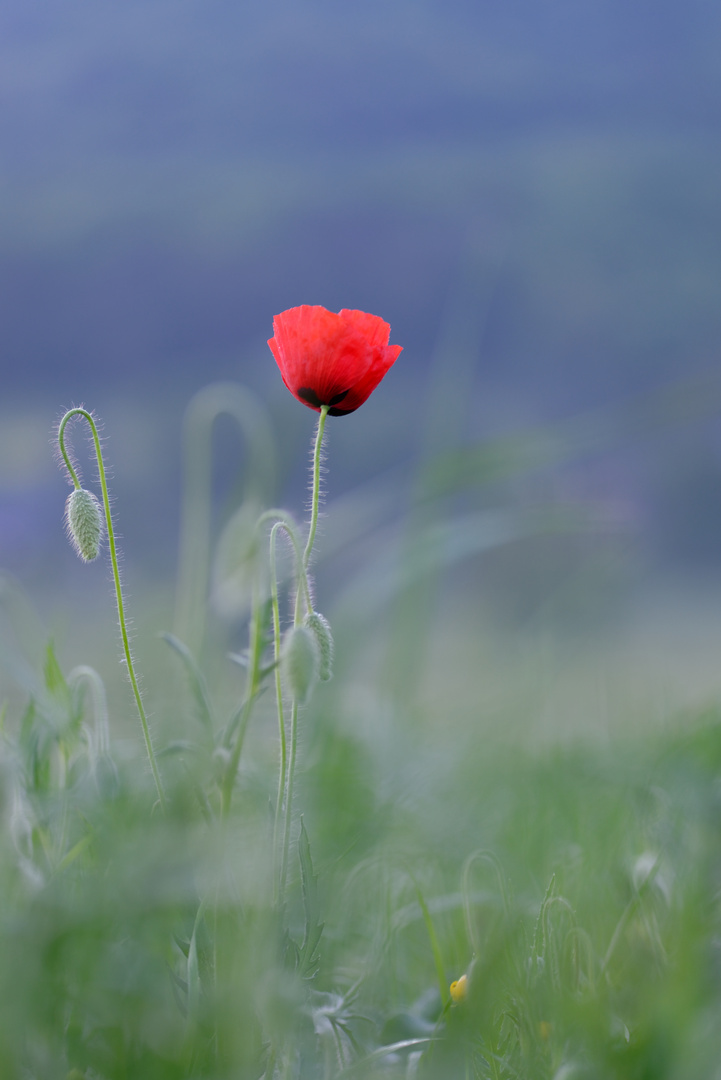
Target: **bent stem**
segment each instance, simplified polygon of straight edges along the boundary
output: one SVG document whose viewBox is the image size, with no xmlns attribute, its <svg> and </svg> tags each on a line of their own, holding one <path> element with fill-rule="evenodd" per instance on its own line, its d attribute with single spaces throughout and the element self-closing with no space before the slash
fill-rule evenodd
<svg viewBox="0 0 721 1080">
<path fill-rule="evenodd" d="M 65 444 L 65 431 L 68 421 L 75 416 L 81 416 L 86 420 L 91 430 L 97 463 L 103 503 L 118 615 L 124 656 L 136 705 L 140 718 L 150 765 L 162 809 L 166 810 L 166 799 L 153 748 L 147 719 L 131 654 L 119 570 L 116 544 L 112 519 L 105 471 L 99 435 L 95 421 L 91 413 L 82 408 L 73 408 L 64 415 L 58 429 L 58 444 L 65 465 L 76 490 L 81 487 L 76 471 L 67 452 Z"/>
<path fill-rule="evenodd" d="M 222 382 L 207 386 L 196 394 L 186 410 L 183 427 L 183 489 L 174 632 L 197 656 L 201 651 L 204 642 L 211 541 L 212 435 L 215 423 L 219 417 L 226 414 L 234 420 L 244 436 L 248 461 L 245 473 L 244 500 L 256 498 L 263 504 L 275 483 L 275 450 L 269 421 L 262 403 L 246 388 L 238 384 Z"/>
</svg>

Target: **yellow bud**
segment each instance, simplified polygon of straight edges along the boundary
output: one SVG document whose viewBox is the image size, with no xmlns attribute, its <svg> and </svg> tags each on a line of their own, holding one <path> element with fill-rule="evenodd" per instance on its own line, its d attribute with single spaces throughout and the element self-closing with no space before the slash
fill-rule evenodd
<svg viewBox="0 0 721 1080">
<path fill-rule="evenodd" d="M 452 1000 L 456 1005 L 466 999 L 468 988 L 468 978 L 466 974 L 463 974 L 458 980 L 454 981 L 450 984 L 450 993 Z"/>
</svg>

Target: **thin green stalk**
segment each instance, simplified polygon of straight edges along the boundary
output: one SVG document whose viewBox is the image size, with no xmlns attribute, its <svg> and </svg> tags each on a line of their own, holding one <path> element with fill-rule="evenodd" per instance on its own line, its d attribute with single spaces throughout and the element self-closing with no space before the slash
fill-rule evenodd
<svg viewBox="0 0 721 1080">
<path fill-rule="evenodd" d="M 329 406 L 323 405 L 320 410 L 317 426 L 314 448 L 313 463 L 311 518 L 309 528 L 309 532 L 303 557 L 303 565 L 307 570 L 315 539 L 319 508 L 320 474 L 321 452 L 325 425 Z"/>
<path fill-rule="evenodd" d="M 308 535 L 303 555 L 303 568 L 307 571 L 315 539 L 319 512 L 320 492 L 320 468 L 322 453 L 322 445 L 326 420 L 329 407 L 324 405 L 321 409 L 317 424 L 314 446 L 312 470 L 312 483 L 311 516 Z"/>
<path fill-rule="evenodd" d="M 312 611 L 312 604 L 309 581 L 306 566 L 305 558 L 300 551 L 300 542 L 297 532 L 297 526 L 291 515 L 281 509 L 273 508 L 262 513 L 256 523 L 256 532 L 259 532 L 264 525 L 271 521 L 276 525 L 282 525 L 292 544 L 294 550 L 296 573 L 298 580 L 298 589 L 296 603 L 295 626 L 300 620 L 300 608 L 301 594 L 308 611 Z"/>
<path fill-rule="evenodd" d="M 285 720 L 283 707 L 280 662 L 281 636 L 276 561 L 276 538 L 279 530 L 284 529 L 292 541 L 296 556 L 296 573 L 301 580 L 298 586 L 299 592 L 302 584 L 304 588 L 306 604 L 310 611 L 311 605 L 310 594 L 307 576 L 302 565 L 296 537 L 284 521 L 277 521 L 270 532 L 270 577 L 272 616 L 273 620 L 276 700 L 279 728 L 280 750 L 280 762 L 275 816 L 273 834 L 273 851 L 277 860 L 278 855 L 279 831 L 283 805 L 283 799 L 288 779 L 287 770 L 288 765 Z M 274 873 L 274 903 L 277 904 L 283 887 L 286 852 L 284 847 L 283 854 L 278 863 L 278 876 Z M 287 830 L 284 829 L 284 845 Z M 293 736 L 294 724 L 290 729 Z M 294 751 L 292 757 L 293 763 L 295 756 Z"/>
<path fill-rule="evenodd" d="M 323 440 L 328 412 L 328 405 L 322 405 L 315 433 L 315 442 L 313 448 L 313 481 L 311 499 L 311 519 L 308 531 L 308 536 L 303 553 L 303 572 L 307 571 L 311 558 L 315 541 L 315 532 L 318 522 L 318 506 L 321 501 L 321 463 Z M 296 596 L 296 626 L 300 621 L 300 587 Z"/>
<path fill-rule="evenodd" d="M 294 524 L 287 514 L 275 509 L 264 512 L 259 518 L 256 526 L 258 530 L 268 521 L 274 520 L 270 541 L 271 607 L 273 623 L 276 668 L 275 679 L 281 749 L 279 788 L 276 804 L 276 819 L 274 829 L 274 851 L 278 843 L 277 828 L 281 817 L 284 791 L 286 801 L 278 898 L 283 894 L 287 867 L 292 806 L 293 780 L 297 750 L 297 703 L 293 701 L 290 725 L 290 754 L 287 746 L 282 698 L 282 688 L 278 662 L 280 658 L 280 623 L 275 552 L 277 531 L 282 527 L 289 536 L 295 552 L 297 582 L 294 621 L 296 627 L 302 620 L 303 603 L 310 612 L 312 605 L 307 570 L 312 552 L 317 526 L 320 496 L 320 470 L 322 443 L 328 407 L 322 406 L 316 431 L 313 454 L 311 516 L 308 535 L 302 556 Z M 221 791 L 221 817 L 226 818 L 229 812 L 244 734 L 261 681 L 262 629 L 260 619 L 260 602 L 256 593 L 253 605 L 248 688 L 239 723 L 239 732 L 223 779 Z"/>
<path fill-rule="evenodd" d="M 237 736 L 231 752 L 229 762 L 224 774 L 221 789 L 221 818 L 226 819 L 229 814 L 233 791 L 245 734 L 253 704 L 260 688 L 261 679 L 262 631 L 261 604 L 256 583 L 253 607 L 249 664 L 249 676 L 245 699 L 240 717 Z"/>
<path fill-rule="evenodd" d="M 286 788 L 286 798 L 282 855 L 279 890 L 279 897 L 284 897 L 290 841 L 294 777 L 297 748 L 297 726 L 298 706 L 297 701 L 293 700 L 291 709 L 290 730 L 290 750 Z"/>
<path fill-rule="evenodd" d="M 90 425 L 98 468 L 116 599 L 118 617 L 120 628 L 124 655 L 135 701 L 141 722 L 149 761 L 161 806 L 165 811 L 166 807 L 166 799 L 151 740 L 149 728 L 130 649 L 119 570 L 117 552 L 105 471 L 99 435 L 95 421 L 91 413 L 82 408 L 73 408 L 67 412 L 61 421 L 58 431 L 58 444 L 66 467 L 76 490 L 81 487 L 77 474 L 66 449 L 64 436 L 67 423 L 74 416 L 82 416 Z"/>
<path fill-rule="evenodd" d="M 227 817 L 232 799 L 232 794 L 244 738 L 252 707 L 259 690 L 263 675 L 261 662 L 263 647 L 259 592 L 256 584 L 251 617 L 249 675 L 246 697 L 242 707 L 238 725 L 238 734 L 221 787 L 221 812 L 223 817 Z M 275 673 L 277 700 L 280 701 L 278 664 L 280 651 L 280 626 L 275 565 L 275 539 L 276 529 L 283 528 L 290 539 L 295 553 L 296 570 L 306 602 L 310 608 L 310 591 L 307 576 L 303 568 L 299 541 L 293 519 L 281 509 L 270 509 L 261 515 L 256 524 L 256 532 L 271 520 L 274 524 L 271 533 L 271 604 L 273 615 L 276 669 Z M 281 765 L 281 778 L 278 785 L 283 792 L 285 780 L 285 761 Z M 283 747 L 285 725 L 283 717 L 279 713 L 279 725 L 282 731 L 281 742 Z"/>
<path fill-rule="evenodd" d="M 274 869 L 273 873 L 274 903 L 278 902 L 279 879 L 276 873 L 278 845 L 278 832 L 285 786 L 287 759 L 287 752 L 285 722 L 282 697 L 282 686 L 279 660 L 281 648 L 280 623 L 276 561 L 276 538 L 278 530 L 283 527 L 281 523 L 276 523 L 271 530 L 270 539 L 270 565 L 271 595 L 274 641 L 275 677 L 276 703 L 279 728 L 280 756 L 278 786 L 273 832 Z"/>
<path fill-rule="evenodd" d="M 320 497 L 320 468 L 324 430 L 329 407 L 324 405 L 320 410 L 316 431 L 313 451 L 311 513 L 308 535 L 299 572 L 300 579 L 297 583 L 294 623 L 296 627 L 301 623 L 302 596 L 301 583 L 305 584 L 305 597 L 309 612 L 311 610 L 307 572 L 316 535 Z M 285 890 L 290 840 L 295 765 L 297 753 L 297 731 L 298 703 L 294 700 L 292 704 L 290 727 L 290 750 L 288 764 L 283 844 L 280 880 L 280 897 L 282 898 Z"/>
<path fill-rule="evenodd" d="M 661 864 L 661 860 L 659 855 L 647 875 L 636 890 L 622 913 L 614 930 L 612 937 L 601 965 L 598 979 L 599 983 L 607 975 L 610 963 L 614 953 L 630 919 L 637 908 L 642 902 L 646 892 L 658 873 Z"/>
</svg>

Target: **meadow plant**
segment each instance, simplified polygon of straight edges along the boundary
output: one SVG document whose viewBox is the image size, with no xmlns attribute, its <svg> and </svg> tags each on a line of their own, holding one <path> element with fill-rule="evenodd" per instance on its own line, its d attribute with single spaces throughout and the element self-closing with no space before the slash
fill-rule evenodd
<svg viewBox="0 0 721 1080">
<path fill-rule="evenodd" d="M 72 486 L 65 518 L 71 541 L 83 561 L 95 559 L 107 538 L 123 655 L 146 749 L 147 770 L 114 746 L 104 681 L 86 664 L 64 674 L 51 644 L 46 650 L 42 680 L 26 674 L 27 702 L 14 730 L 2 710 L 3 814 L 0 838 L 0 1079 L 13 1080 L 340 1080 L 344 1077 L 435 1080 L 622 1080 L 718 1076 L 721 993 L 718 959 L 719 799 L 720 744 L 717 709 L 644 746 L 627 741 L 622 752 L 574 747 L 535 757 L 523 747 L 495 748 L 474 731 L 429 737 L 414 686 L 407 715 L 391 714 L 381 739 L 377 716 L 365 734 L 341 720 L 347 698 L 359 698 L 342 642 L 336 647 L 330 622 L 316 607 L 311 573 L 319 518 L 323 442 L 327 418 L 352 412 L 366 401 L 400 353 L 385 321 L 362 312 L 303 306 L 277 315 L 270 346 L 288 390 L 318 416 L 312 451 L 310 518 L 303 526 L 288 511 L 260 506 L 269 478 L 247 477 L 241 535 L 249 605 L 248 648 L 231 658 L 244 669 L 243 692 L 223 722 L 207 667 L 206 605 L 210 582 L 209 429 L 221 410 L 235 415 L 247 432 L 254 468 L 269 470 L 267 431 L 248 392 L 226 385 L 205 390 L 189 412 L 188 430 L 204 442 L 183 517 L 176 624 L 165 638 L 183 665 L 194 725 L 187 739 L 179 717 L 173 739 L 150 726 L 131 649 L 98 421 L 80 406 L 65 413 L 57 432 L 61 461 Z M 87 424 L 97 465 L 101 499 L 83 487 L 69 445 L 70 422 Z M 271 697 L 278 726 L 271 759 L 249 733 L 264 725 Z M 446 685 L 444 722 L 454 708 Z M 469 515 L 446 520 L 449 534 Z"/>
</svg>

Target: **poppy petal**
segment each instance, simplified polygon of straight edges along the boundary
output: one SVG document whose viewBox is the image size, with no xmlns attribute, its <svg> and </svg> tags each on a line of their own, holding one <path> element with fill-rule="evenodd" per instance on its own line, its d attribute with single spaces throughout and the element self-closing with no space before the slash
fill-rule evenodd
<svg viewBox="0 0 721 1080">
<path fill-rule="evenodd" d="M 284 383 L 293 395 L 304 404 L 318 411 L 322 405 L 328 405 L 330 415 L 343 415 L 357 409 L 376 387 L 402 350 L 402 346 L 389 346 L 390 325 L 379 317 L 361 311 L 345 309 L 336 314 L 320 306 L 302 305 L 283 312 L 273 319 L 274 335 L 268 343 L 280 370 Z"/>
</svg>

